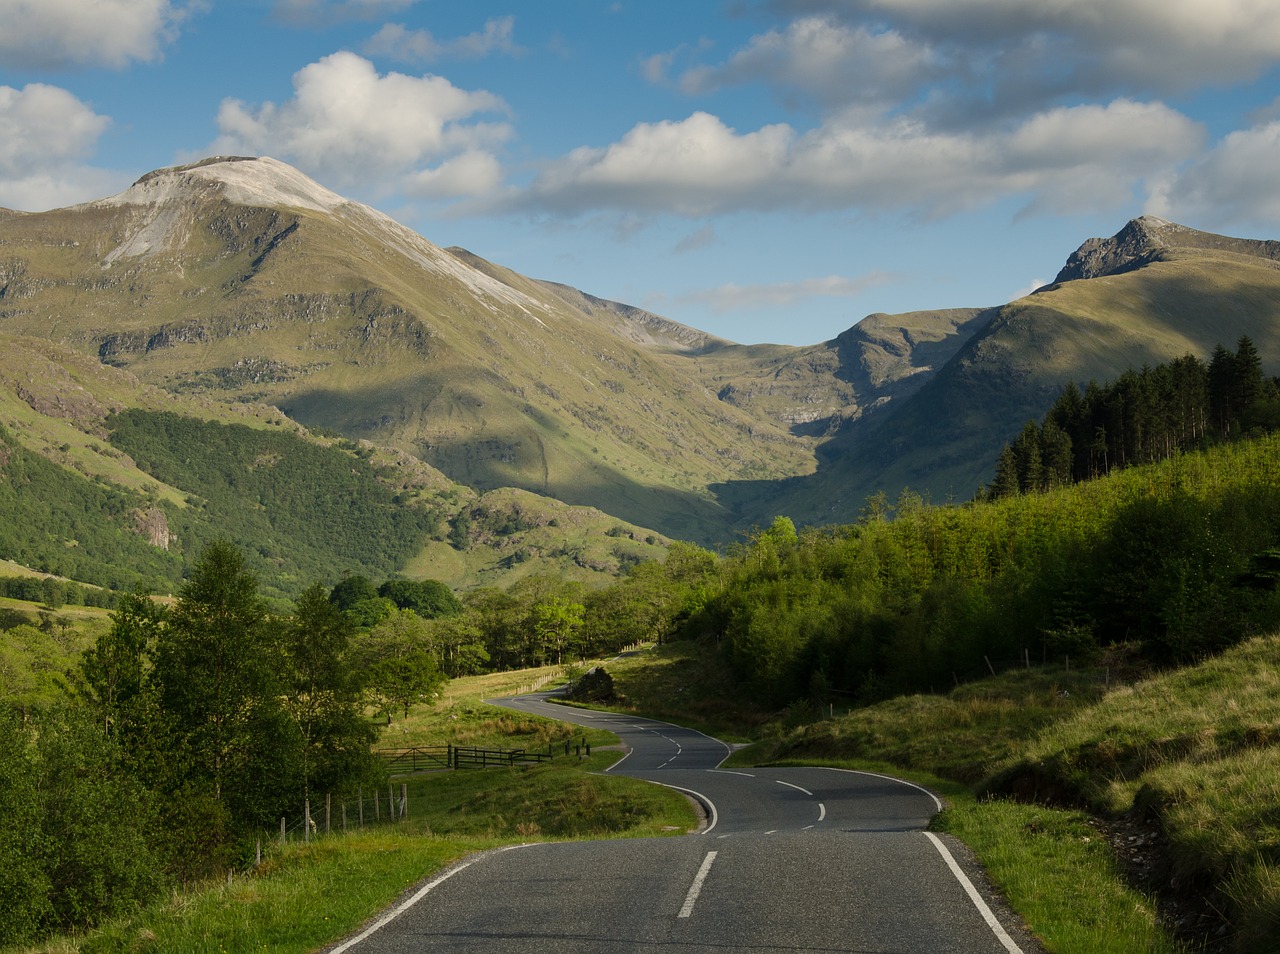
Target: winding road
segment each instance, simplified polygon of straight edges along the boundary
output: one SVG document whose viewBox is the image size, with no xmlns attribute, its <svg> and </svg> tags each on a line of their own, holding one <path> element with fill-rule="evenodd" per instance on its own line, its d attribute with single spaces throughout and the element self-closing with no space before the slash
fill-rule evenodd
<svg viewBox="0 0 1280 954">
<path fill-rule="evenodd" d="M 984 886 L 983 878 L 959 842 L 924 830 L 941 805 L 933 794 L 910 783 L 874 774 L 822 768 L 721 770 L 729 749 L 724 743 L 692 730 L 652 720 L 554 705 L 545 693 L 497 700 L 497 705 L 616 733 L 625 752 L 609 771 L 680 789 L 701 803 L 707 818 L 697 836 L 529 845 L 480 854 L 438 875 L 358 935 L 329 949 L 329 954 L 405 954 L 433 951 L 497 954 L 679 951 L 683 954 L 738 952 L 852 952 L 863 954 L 1038 954 L 1042 951 Z"/>
</svg>

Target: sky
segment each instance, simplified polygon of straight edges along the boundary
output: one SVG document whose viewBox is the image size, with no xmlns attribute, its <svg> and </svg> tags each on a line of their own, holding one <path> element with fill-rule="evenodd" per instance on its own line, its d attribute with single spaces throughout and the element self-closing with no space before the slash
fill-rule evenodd
<svg viewBox="0 0 1280 954">
<path fill-rule="evenodd" d="M 151 170 L 215 155 L 268 155 L 292 164 L 336 192 L 379 208 L 441 246 L 459 246 L 523 274 L 565 283 L 742 343 L 814 344 L 831 339 L 871 313 L 1004 304 L 1052 280 L 1074 248 L 1145 213 L 1237 237 L 1280 238 L 1280 1 L 1259 0 L 303 0 L 0 0 L 0 207 L 40 212 L 118 193 Z"/>
</svg>

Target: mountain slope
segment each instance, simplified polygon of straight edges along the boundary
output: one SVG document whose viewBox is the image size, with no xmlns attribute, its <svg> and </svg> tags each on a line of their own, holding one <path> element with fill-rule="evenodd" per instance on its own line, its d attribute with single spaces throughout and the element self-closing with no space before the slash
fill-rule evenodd
<svg viewBox="0 0 1280 954">
<path fill-rule="evenodd" d="M 755 518 L 716 498 L 711 486 L 784 479 L 815 470 L 817 443 L 842 422 L 886 403 L 884 387 L 913 372 L 910 343 L 880 371 L 866 372 L 858 341 L 843 340 L 807 349 L 738 346 L 645 311 L 519 275 L 458 248 L 446 251 L 368 207 L 345 200 L 275 159 L 220 158 L 147 174 L 122 194 L 78 207 L 0 219 L 0 319 L 11 332 L 52 337 L 170 392 L 276 405 L 297 422 L 415 455 L 460 483 L 483 491 L 509 485 L 600 510 L 692 540 L 721 540 L 734 520 Z"/>
<path fill-rule="evenodd" d="M 997 451 L 1031 419 L 1040 419 L 1068 381 L 1113 380 L 1126 370 L 1172 360 L 1189 353 L 1206 360 L 1218 343 L 1232 350 L 1241 334 L 1251 336 L 1269 375 L 1280 368 L 1280 243 L 1225 238 L 1148 217 L 1131 222 L 1111 239 L 1089 239 L 1069 260 L 1055 283 L 988 313 L 986 323 L 933 377 L 882 419 L 872 433 L 840 434 L 824 451 L 824 465 L 813 479 L 800 482 L 778 501 L 804 519 L 819 519 L 837 505 L 847 512 L 879 489 L 893 496 L 904 486 L 931 495 L 935 501 L 969 499 L 992 475 Z"/>
<path fill-rule="evenodd" d="M 395 573 L 441 580 L 456 588 L 502 584 L 540 571 L 586 582 L 611 577 L 631 563 L 663 556 L 665 539 L 597 511 L 507 489 L 480 494 L 457 485 L 414 457 L 342 439 L 316 437 L 269 405 L 212 401 L 201 395 L 175 395 L 141 383 L 132 374 L 46 340 L 0 334 L 0 553 L 25 565 L 120 590 L 142 585 L 161 593 L 176 590 L 185 567 L 213 538 L 227 538 L 241 549 L 271 598 L 286 601 L 314 581 L 333 585 L 344 572 L 382 579 Z"/>
<path fill-rule="evenodd" d="M 222 157 L 147 174 L 121 195 L 50 213 L 0 213 L 0 322 L 7 333 L 46 337 L 168 393 L 220 405 L 271 405 L 310 429 L 364 442 L 438 469 L 447 480 L 481 493 L 511 488 L 598 510 L 671 536 L 715 544 L 783 512 L 812 523 L 855 519 L 867 494 L 910 487 L 940 498 L 966 499 L 987 479 L 1001 444 L 1046 409 L 1066 380 L 1110 379 L 1126 369 L 1253 336 L 1269 372 L 1280 366 L 1278 244 L 1227 238 L 1151 218 L 1136 219 L 1114 237 L 1084 242 L 1053 284 L 1008 306 L 869 316 L 833 340 L 807 347 L 737 345 L 634 307 L 521 275 L 463 249 L 443 249 L 368 207 L 344 199 L 276 160 Z"/>
<path fill-rule="evenodd" d="M 811 449 L 781 426 L 759 421 L 707 393 L 671 356 L 681 345 L 674 322 L 661 330 L 602 308 L 582 312 L 543 285 L 506 273 L 499 279 L 467 257 L 448 253 L 375 211 L 341 199 L 275 160 L 225 159 L 149 174 L 120 196 L 66 210 L 7 218 L 0 226 L 0 316 L 13 333 L 48 335 L 171 391 L 275 404 L 297 421 L 407 451 L 479 490 L 514 485 L 698 537 L 722 523 L 721 509 L 705 488 L 711 480 L 732 476 L 779 476 L 811 466 Z"/>
</svg>

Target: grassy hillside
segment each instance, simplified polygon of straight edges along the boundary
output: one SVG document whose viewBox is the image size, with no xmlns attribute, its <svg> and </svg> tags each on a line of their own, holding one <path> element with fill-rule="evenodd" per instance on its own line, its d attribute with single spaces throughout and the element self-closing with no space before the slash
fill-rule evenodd
<svg viewBox="0 0 1280 954">
<path fill-rule="evenodd" d="M 968 500 L 991 478 L 998 448 L 1015 437 L 1028 420 L 1040 420 L 1067 382 L 1111 381 L 1127 370 L 1174 360 L 1189 353 L 1206 361 L 1217 344 L 1232 349 L 1241 334 L 1253 338 L 1268 376 L 1280 372 L 1280 270 L 1272 260 L 1212 247 L 1162 249 L 1161 259 L 1136 270 L 1058 284 L 997 309 L 989 324 L 918 390 L 878 421 L 873 434 L 847 429 L 823 449 L 821 465 L 813 478 L 795 482 L 778 498 L 777 511 L 814 521 L 834 512 L 852 520 L 867 495 L 883 490 L 893 497 L 904 486 L 931 496 L 935 502 Z"/>
<path fill-rule="evenodd" d="M 0 340 L 0 474 L 0 553 L 21 565 L 119 589 L 142 585 L 168 593 L 180 579 L 185 561 L 216 536 L 228 537 L 244 550 L 274 598 L 289 598 L 311 582 L 334 583 L 344 571 L 383 578 L 396 573 L 441 579 L 457 589 L 504 584 L 533 572 L 552 570 L 584 582 L 600 580 L 639 560 L 662 558 L 665 538 L 589 508 L 576 508 L 530 493 L 501 489 L 482 495 L 457 485 L 419 459 L 392 449 L 310 434 L 269 405 L 219 403 L 200 395 L 172 395 L 143 384 L 128 372 L 106 366 L 44 339 L 3 336 Z"/>
</svg>

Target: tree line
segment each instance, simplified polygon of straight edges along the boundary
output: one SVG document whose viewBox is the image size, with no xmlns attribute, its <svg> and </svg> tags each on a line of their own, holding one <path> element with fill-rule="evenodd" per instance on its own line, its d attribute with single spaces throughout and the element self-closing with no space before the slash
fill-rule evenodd
<svg viewBox="0 0 1280 954">
<path fill-rule="evenodd" d="M 384 691 L 375 674 L 390 638 L 356 639 L 356 628 L 320 584 L 306 589 L 289 615 L 271 614 L 239 550 L 219 540 L 206 548 L 171 608 L 140 592 L 122 596 L 111 625 L 65 677 L 68 691 L 60 703 L 26 717 L 13 706 L 0 713 L 0 896 L 0 943 L 24 942 L 55 931 L 84 927 L 147 900 L 167 884 L 202 876 L 244 858 L 246 839 L 300 808 L 310 793 L 344 793 L 385 780 L 371 749 L 378 729 L 365 710 L 372 694 Z"/>
<path fill-rule="evenodd" d="M 986 497 L 996 499 L 1020 493 L 1039 492 L 1095 478 L 1113 470 L 1163 460 L 1173 455 L 1258 431 L 1280 428 L 1280 384 L 1264 376 L 1256 347 L 1248 336 L 1241 337 L 1233 354 L 1218 344 L 1207 363 L 1189 354 L 1170 363 L 1129 371 L 1105 386 L 1092 381 L 1083 391 L 1071 381 L 1039 424 L 1030 420 L 1016 439 L 1001 450 Z"/>
</svg>

